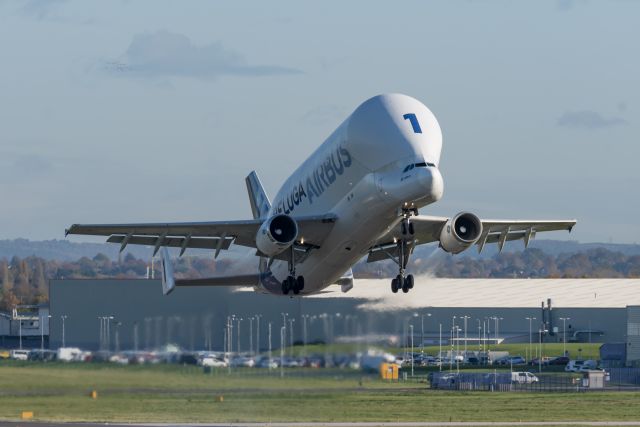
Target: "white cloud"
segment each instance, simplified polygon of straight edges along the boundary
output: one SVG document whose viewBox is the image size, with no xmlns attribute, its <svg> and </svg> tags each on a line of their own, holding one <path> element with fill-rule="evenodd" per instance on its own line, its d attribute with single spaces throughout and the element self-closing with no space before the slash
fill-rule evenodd
<svg viewBox="0 0 640 427">
<path fill-rule="evenodd" d="M 579 111 L 566 111 L 557 121 L 557 125 L 559 126 L 571 128 L 594 129 L 608 128 L 627 124 L 628 122 L 624 119 L 620 117 L 603 117 L 600 113 L 590 110 L 581 110 Z"/>
<path fill-rule="evenodd" d="M 115 74 L 153 78 L 182 77 L 210 80 L 224 75 L 247 76 L 261 76 L 298 74 L 302 71 L 292 68 L 274 65 L 254 65 L 248 64 L 244 56 L 237 52 L 226 48 L 219 42 L 199 46 L 193 43 L 187 36 L 163 30 L 152 34 L 148 33 L 136 35 L 123 55 L 116 61 L 112 61 L 106 64 L 108 70 Z"/>
</svg>

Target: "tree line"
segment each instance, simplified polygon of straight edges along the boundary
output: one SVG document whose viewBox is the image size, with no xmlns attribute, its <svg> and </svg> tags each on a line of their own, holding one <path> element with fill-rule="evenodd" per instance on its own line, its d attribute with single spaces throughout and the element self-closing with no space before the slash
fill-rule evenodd
<svg viewBox="0 0 640 427">
<path fill-rule="evenodd" d="M 622 253 L 600 248 L 574 253 L 550 255 L 535 247 L 517 252 L 506 252 L 484 259 L 467 256 L 452 256 L 439 250 L 430 254 L 422 252 L 413 256 L 408 268 L 414 275 L 427 274 L 435 277 L 454 278 L 640 278 L 640 255 L 627 256 Z M 93 279 L 110 278 L 121 279 L 144 278 L 151 274 L 151 260 L 138 258 L 128 253 L 120 259 L 112 260 L 104 254 L 99 254 L 91 258 L 83 257 L 75 261 L 46 260 L 35 256 L 23 258 L 0 259 L 0 310 L 8 311 L 20 304 L 38 304 L 48 302 L 48 280 L 53 279 Z M 175 266 L 176 275 L 186 278 L 198 278 L 228 273 L 235 263 L 231 260 L 187 256 L 177 259 Z M 387 278 L 397 275 L 397 265 L 389 261 L 368 264 L 363 260 L 354 267 L 355 278 Z M 160 264 L 157 260 L 153 266 L 153 276 L 160 278 Z"/>
</svg>

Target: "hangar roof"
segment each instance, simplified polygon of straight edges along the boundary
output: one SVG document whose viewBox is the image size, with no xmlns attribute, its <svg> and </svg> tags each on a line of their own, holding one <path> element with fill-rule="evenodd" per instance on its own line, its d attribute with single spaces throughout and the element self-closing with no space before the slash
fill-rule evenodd
<svg viewBox="0 0 640 427">
<path fill-rule="evenodd" d="M 334 292 L 319 294 L 316 298 L 364 298 L 371 300 L 364 305 L 372 309 L 415 308 L 426 307 L 496 307 L 511 308 L 516 307 L 539 308 L 542 301 L 552 298 L 552 307 L 573 308 L 623 308 L 629 305 L 640 305 L 640 279 L 447 279 L 416 276 L 414 288 L 407 294 L 402 293 L 392 294 L 389 279 L 356 279 L 353 288 L 344 295 L 336 285 L 328 288 Z"/>
</svg>

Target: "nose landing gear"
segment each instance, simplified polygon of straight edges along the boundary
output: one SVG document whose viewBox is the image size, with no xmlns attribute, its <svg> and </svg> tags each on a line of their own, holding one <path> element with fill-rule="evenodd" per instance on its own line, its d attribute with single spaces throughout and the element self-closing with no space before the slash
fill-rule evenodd
<svg viewBox="0 0 640 427">
<path fill-rule="evenodd" d="M 396 242 L 397 246 L 397 258 L 389 256 L 393 261 L 397 263 L 399 267 L 399 274 L 391 281 L 391 289 L 393 293 L 397 293 L 401 288 L 404 294 L 414 287 L 414 276 L 410 274 L 405 277 L 405 270 L 411 254 L 413 250 L 414 238 L 415 231 L 413 223 L 409 221 L 412 214 L 417 215 L 417 209 L 403 209 L 403 218 L 401 224 L 401 233 L 402 237 Z"/>
</svg>

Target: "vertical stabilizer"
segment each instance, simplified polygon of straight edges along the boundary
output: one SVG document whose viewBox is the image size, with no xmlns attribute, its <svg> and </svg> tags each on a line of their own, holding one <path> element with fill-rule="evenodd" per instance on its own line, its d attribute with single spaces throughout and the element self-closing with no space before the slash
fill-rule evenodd
<svg viewBox="0 0 640 427">
<path fill-rule="evenodd" d="M 252 211 L 254 219 L 266 218 L 271 208 L 271 204 L 255 171 L 252 171 L 245 179 Z"/>
</svg>

